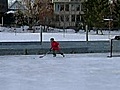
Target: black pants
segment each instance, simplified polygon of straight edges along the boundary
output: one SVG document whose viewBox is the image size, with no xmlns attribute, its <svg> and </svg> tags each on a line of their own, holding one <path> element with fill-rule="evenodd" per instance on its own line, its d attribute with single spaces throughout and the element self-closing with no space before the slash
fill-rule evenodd
<svg viewBox="0 0 120 90">
<path fill-rule="evenodd" d="M 56 56 L 56 53 L 58 53 L 62 55 L 64 55 L 62 51 L 60 50 L 53 50 L 53 56 Z"/>
</svg>

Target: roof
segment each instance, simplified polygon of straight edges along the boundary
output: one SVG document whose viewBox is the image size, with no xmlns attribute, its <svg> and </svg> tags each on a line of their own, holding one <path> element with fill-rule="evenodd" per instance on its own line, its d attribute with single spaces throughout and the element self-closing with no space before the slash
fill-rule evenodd
<svg viewBox="0 0 120 90">
<path fill-rule="evenodd" d="M 21 3 L 21 2 L 16 0 L 9 8 L 11 10 L 25 10 L 24 4 L 23 6 Z"/>
</svg>

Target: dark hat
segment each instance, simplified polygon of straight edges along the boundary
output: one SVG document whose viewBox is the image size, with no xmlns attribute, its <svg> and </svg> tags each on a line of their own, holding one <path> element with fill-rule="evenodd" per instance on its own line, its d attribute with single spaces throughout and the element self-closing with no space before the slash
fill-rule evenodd
<svg viewBox="0 0 120 90">
<path fill-rule="evenodd" d="M 54 40 L 54 38 L 49 39 L 52 40 Z"/>
</svg>

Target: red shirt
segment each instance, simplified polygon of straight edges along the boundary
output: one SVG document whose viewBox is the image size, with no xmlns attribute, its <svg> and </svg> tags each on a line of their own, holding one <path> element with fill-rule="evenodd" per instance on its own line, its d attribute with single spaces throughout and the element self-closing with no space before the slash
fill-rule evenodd
<svg viewBox="0 0 120 90">
<path fill-rule="evenodd" d="M 55 41 L 53 41 L 52 40 L 51 45 L 52 50 L 60 50 L 59 45 L 59 43 Z"/>
</svg>

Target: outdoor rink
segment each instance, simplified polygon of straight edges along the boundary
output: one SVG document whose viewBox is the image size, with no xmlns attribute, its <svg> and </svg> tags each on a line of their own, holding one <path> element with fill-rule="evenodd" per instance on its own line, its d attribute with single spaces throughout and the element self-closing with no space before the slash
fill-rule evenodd
<svg viewBox="0 0 120 90">
<path fill-rule="evenodd" d="M 109 53 L 89 53 L 91 54 L 85 53 L 87 54 L 66 54 L 66 57 L 62 57 L 58 54 L 57 57 L 52 57 L 52 53 L 48 55 L 43 58 L 39 58 L 40 55 L 16 55 L 10 56 L 12 55 L 4 56 L 0 56 L 0 90 L 120 90 L 120 57 L 116 57 L 108 58 Z"/>
</svg>

